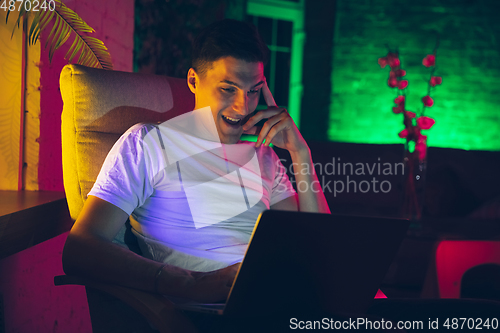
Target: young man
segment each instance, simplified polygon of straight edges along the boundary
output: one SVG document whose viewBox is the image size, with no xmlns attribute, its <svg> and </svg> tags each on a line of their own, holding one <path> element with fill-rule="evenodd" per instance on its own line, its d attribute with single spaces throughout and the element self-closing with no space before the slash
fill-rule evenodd
<svg viewBox="0 0 500 333">
<path fill-rule="evenodd" d="M 201 301 L 216 301 L 226 299 L 258 215 L 264 209 L 294 210 L 329 213 L 329 209 L 314 171 L 309 148 L 285 109 L 277 107 L 267 85 L 263 70 L 267 60 L 268 50 L 255 28 L 242 22 L 231 20 L 222 20 L 205 29 L 195 41 L 192 66 L 187 75 L 188 86 L 195 95 L 195 111 L 174 125 L 135 125 L 121 137 L 110 152 L 79 216 L 68 237 L 63 254 L 63 265 L 66 273 L 82 275 L 130 287 Z M 224 204 L 231 202 L 232 182 L 211 186 L 209 182 L 198 183 L 191 181 L 199 175 L 213 173 L 213 165 L 226 165 L 228 172 L 240 163 L 233 158 L 242 151 L 249 152 L 251 161 L 257 161 L 257 169 L 246 173 L 251 177 L 259 174 L 259 187 L 245 187 L 248 182 L 241 177 L 244 171 L 235 171 L 240 178 L 234 182 L 241 191 L 243 187 L 248 209 L 240 214 L 226 218 Z M 133 233 L 138 237 L 144 258 L 111 242 L 130 216 Z M 269 147 L 270 143 L 289 151 L 293 162 L 297 183 L 306 183 L 305 190 L 295 194 L 275 152 Z M 172 162 L 164 151 L 172 146 L 180 152 L 205 146 L 217 149 L 204 148 L 206 153 Z M 220 206 L 212 211 L 195 216 L 202 207 L 213 207 L 204 202 L 214 198 L 219 201 Z M 261 91 L 268 105 L 267 109 L 254 113 Z M 256 143 L 239 141 L 243 132 L 259 136 Z M 192 194 L 209 193 L 194 203 L 189 196 L 190 189 L 197 189 Z M 258 202 L 248 203 L 253 191 L 257 191 Z M 207 215 L 215 216 L 216 222 L 206 223 Z M 193 125 L 188 134 L 180 124 Z M 262 128 L 256 128 L 256 123 L 267 118 Z M 196 159 L 205 155 L 210 156 L 210 161 Z M 191 179 L 186 179 L 186 170 L 190 170 Z M 172 139 L 169 146 L 163 143 L 168 138 Z M 179 141 L 179 134 L 189 139 Z M 182 132 L 171 134 L 180 127 Z"/>
</svg>

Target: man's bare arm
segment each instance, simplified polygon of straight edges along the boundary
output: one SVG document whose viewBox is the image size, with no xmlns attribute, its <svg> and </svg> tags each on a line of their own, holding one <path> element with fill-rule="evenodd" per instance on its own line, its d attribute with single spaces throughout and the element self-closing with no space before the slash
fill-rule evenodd
<svg viewBox="0 0 500 333">
<path fill-rule="evenodd" d="M 145 258 L 113 243 L 113 239 L 128 218 L 127 214 L 119 208 L 103 200 L 93 196 L 89 196 L 80 215 L 71 230 L 66 242 L 63 253 L 63 269 L 68 274 L 84 276 L 94 279 L 152 292 L 155 291 L 155 280 L 160 269 L 164 266 L 157 282 L 158 292 L 169 295 L 189 298 L 204 301 L 214 301 L 221 300 L 226 298 L 237 269 L 236 265 L 220 270 L 208 273 L 195 272 L 168 265 Z"/>
<path fill-rule="evenodd" d="M 326 213 L 330 214 L 330 210 L 320 183 L 317 177 L 309 149 L 304 150 L 304 151 L 296 153 L 291 152 L 292 164 L 294 169 L 294 173 L 297 186 L 298 199 L 299 207 L 299 211 L 310 212 Z M 305 183 L 305 187 L 301 185 Z"/>
<path fill-rule="evenodd" d="M 295 196 L 291 196 L 278 202 L 273 205 L 269 206 L 271 210 L 277 210 L 294 211 L 298 211 L 297 194 L 293 195 Z"/>
<path fill-rule="evenodd" d="M 320 184 L 314 170 L 314 166 L 309 152 L 306 151 L 302 154 L 298 154 L 292 155 L 292 158 L 295 178 L 297 186 L 297 195 L 289 197 L 271 206 L 271 209 L 309 212 L 330 213 L 330 210 Z"/>
</svg>

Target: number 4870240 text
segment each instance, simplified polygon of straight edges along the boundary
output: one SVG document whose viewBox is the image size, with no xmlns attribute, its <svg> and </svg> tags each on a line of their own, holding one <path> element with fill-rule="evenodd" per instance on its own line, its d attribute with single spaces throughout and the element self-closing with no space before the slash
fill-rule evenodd
<svg viewBox="0 0 500 333">
<path fill-rule="evenodd" d="M 23 10 L 27 12 L 51 11 L 54 11 L 56 7 L 56 4 L 54 0 L 12 0 L 3 0 L 0 5 L 0 9 L 6 11 L 19 11 Z"/>
</svg>

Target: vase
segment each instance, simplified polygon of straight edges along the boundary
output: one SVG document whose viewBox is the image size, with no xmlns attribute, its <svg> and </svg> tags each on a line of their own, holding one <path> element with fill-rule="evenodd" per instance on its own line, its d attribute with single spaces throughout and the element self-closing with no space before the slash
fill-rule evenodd
<svg viewBox="0 0 500 333">
<path fill-rule="evenodd" d="M 403 186 L 403 197 L 402 216 L 416 222 L 415 225 L 417 225 L 422 216 L 424 202 L 427 155 L 427 147 L 426 142 L 422 142 L 416 149 L 414 143 L 413 146 L 411 140 L 407 140 L 404 147 L 404 163 Z"/>
</svg>

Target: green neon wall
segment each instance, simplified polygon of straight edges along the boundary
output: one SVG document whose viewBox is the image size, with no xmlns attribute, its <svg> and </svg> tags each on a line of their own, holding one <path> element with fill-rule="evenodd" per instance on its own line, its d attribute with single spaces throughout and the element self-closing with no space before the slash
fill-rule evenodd
<svg viewBox="0 0 500 333">
<path fill-rule="evenodd" d="M 344 142 L 381 144 L 403 143 L 396 134 L 403 129 L 402 116 L 392 113 L 393 100 L 398 93 L 387 86 L 388 69 L 381 69 L 377 62 L 378 58 L 387 54 L 387 45 L 399 49 L 403 68 L 407 70 L 408 88 L 407 109 L 420 112 L 422 108 L 421 99 L 427 92 L 428 69 L 422 66 L 422 58 L 433 51 L 437 31 L 440 35 L 440 45 L 438 50 L 436 75 L 443 77 L 443 84 L 433 91 L 434 106 L 426 111 L 426 115 L 435 119 L 436 123 L 432 129 L 427 131 L 429 146 L 479 150 L 500 150 L 500 60 L 499 49 L 500 21 L 497 17 L 500 0 L 467 1 L 424 0 L 418 1 L 384 0 L 337 0 L 336 21 L 334 36 L 332 87 L 328 134 L 330 140 Z"/>
</svg>

